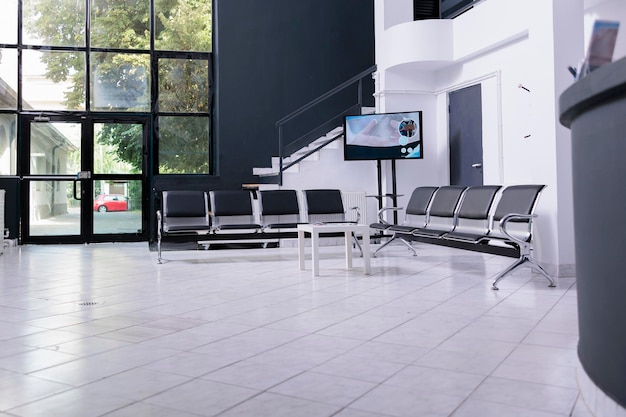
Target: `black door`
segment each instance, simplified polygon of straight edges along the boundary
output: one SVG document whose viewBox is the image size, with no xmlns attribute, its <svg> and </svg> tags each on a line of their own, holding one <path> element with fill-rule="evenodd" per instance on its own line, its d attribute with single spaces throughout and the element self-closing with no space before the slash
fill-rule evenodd
<svg viewBox="0 0 626 417">
<path fill-rule="evenodd" d="M 22 243 L 78 243 L 147 240 L 147 177 L 145 173 L 148 121 L 147 117 L 109 118 L 45 115 L 23 115 L 21 123 L 24 140 L 21 150 L 21 227 L 20 234 Z M 134 159 L 125 157 L 124 152 L 136 155 Z"/>
<path fill-rule="evenodd" d="M 449 93 L 449 136 L 450 166 L 450 184 L 463 186 L 482 185 L 483 179 L 482 119 L 481 100 L 481 85 L 475 85 Z"/>
</svg>

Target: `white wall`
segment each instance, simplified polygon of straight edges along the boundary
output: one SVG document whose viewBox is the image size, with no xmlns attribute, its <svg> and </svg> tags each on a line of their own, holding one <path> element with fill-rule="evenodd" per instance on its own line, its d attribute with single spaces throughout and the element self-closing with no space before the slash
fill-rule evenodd
<svg viewBox="0 0 626 417">
<path fill-rule="evenodd" d="M 406 193 L 421 184 L 448 184 L 447 98 L 449 91 L 480 83 L 482 89 L 484 182 L 495 184 L 544 183 L 548 185 L 540 203 L 537 235 L 537 257 L 553 274 L 563 276 L 572 275 L 574 269 L 573 224 L 571 178 L 571 157 L 568 132 L 558 124 L 558 97 L 573 81 L 567 70 L 567 65 L 576 65 L 583 53 L 583 0 L 527 0 L 523 2 L 508 0 L 487 0 L 454 20 L 451 34 L 447 22 L 437 29 L 435 22 L 405 22 L 376 35 L 378 73 L 377 94 L 379 111 L 419 110 L 416 106 L 425 106 L 429 117 L 424 117 L 424 128 L 435 126 L 435 138 L 425 136 L 424 162 L 404 161 L 398 175 L 399 189 Z M 397 36 L 411 36 L 423 32 L 410 26 L 427 26 L 437 37 L 403 40 L 401 46 L 421 49 L 408 55 L 413 62 L 400 62 L 397 55 L 387 43 L 398 44 Z M 400 8 L 406 5 L 392 0 L 377 0 L 377 10 L 402 14 Z M 432 44 L 437 44 L 440 51 L 432 52 Z M 429 96 L 434 98 L 435 111 L 430 110 L 433 103 Z M 531 92 L 519 88 L 520 83 Z M 452 56 L 446 61 L 451 48 Z"/>
</svg>

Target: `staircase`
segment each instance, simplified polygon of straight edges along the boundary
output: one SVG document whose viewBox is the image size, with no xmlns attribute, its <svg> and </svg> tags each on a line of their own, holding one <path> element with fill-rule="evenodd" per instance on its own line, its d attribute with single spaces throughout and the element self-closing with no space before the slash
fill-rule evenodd
<svg viewBox="0 0 626 417">
<path fill-rule="evenodd" d="M 300 172 L 300 165 L 302 162 L 319 161 L 322 149 L 329 150 L 336 150 L 336 152 L 342 151 L 343 128 L 340 126 L 331 131 L 290 155 L 283 158 L 282 162 L 283 174 L 296 174 Z M 272 157 L 271 162 L 271 167 L 261 167 L 253 168 L 253 174 L 260 178 L 260 183 L 276 183 L 281 171 L 280 157 Z"/>
</svg>

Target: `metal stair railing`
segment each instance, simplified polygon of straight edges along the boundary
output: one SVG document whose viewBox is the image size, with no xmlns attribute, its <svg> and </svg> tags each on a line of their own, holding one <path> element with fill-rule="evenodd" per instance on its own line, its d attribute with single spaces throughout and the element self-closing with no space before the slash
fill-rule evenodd
<svg viewBox="0 0 626 417">
<path fill-rule="evenodd" d="M 376 71 L 377 67 L 374 65 L 349 79 L 304 105 L 276 122 L 278 130 L 279 146 L 279 185 L 283 185 L 283 175 L 284 171 L 343 136 L 343 132 L 329 139 L 324 141 L 295 160 L 284 165 L 285 154 L 288 146 L 308 138 L 309 140 L 307 145 L 311 143 L 316 139 L 314 133 L 324 128 L 328 128 L 334 122 L 335 126 L 338 119 L 355 111 L 361 113 L 363 100 L 362 95 L 362 79 Z M 286 144 L 283 130 L 286 123 L 306 112 L 327 99 L 341 92 L 358 82 L 357 102 L 351 105 L 346 109 L 331 117 L 315 128 Z"/>
</svg>

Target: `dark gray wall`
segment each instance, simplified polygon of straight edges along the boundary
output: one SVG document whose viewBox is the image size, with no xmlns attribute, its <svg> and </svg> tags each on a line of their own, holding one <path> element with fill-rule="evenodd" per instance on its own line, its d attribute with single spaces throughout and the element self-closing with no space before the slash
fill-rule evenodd
<svg viewBox="0 0 626 417">
<path fill-rule="evenodd" d="M 364 70 L 374 65 L 374 41 L 373 0 L 272 0 L 268 1 L 248 0 L 215 0 L 214 6 L 216 14 L 214 52 L 216 91 L 215 103 L 216 113 L 215 138 L 218 169 L 217 185 L 221 188 L 239 188 L 241 184 L 258 181 L 252 174 L 253 167 L 270 165 L 270 158 L 278 154 L 278 135 L 275 122 L 325 92 Z M 356 88 L 353 95 L 356 100 Z"/>
</svg>

